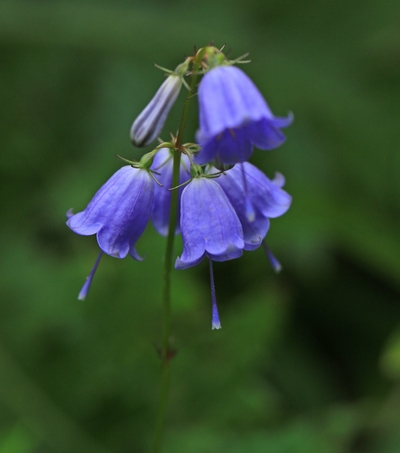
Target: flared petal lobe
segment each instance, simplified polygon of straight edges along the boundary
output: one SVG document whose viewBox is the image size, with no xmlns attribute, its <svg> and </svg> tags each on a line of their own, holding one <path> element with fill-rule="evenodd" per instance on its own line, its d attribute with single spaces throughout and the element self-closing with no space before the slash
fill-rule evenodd
<svg viewBox="0 0 400 453">
<path fill-rule="evenodd" d="M 201 177 L 192 180 L 184 189 L 181 198 L 181 227 L 183 243 L 183 253 L 176 261 L 175 266 L 178 270 L 197 265 L 206 255 L 214 261 L 224 261 L 241 256 L 244 245 L 242 228 L 239 219 L 224 192 L 218 183 L 212 179 Z"/>
<path fill-rule="evenodd" d="M 160 187 L 157 183 L 154 188 L 154 200 L 151 218 L 155 228 L 160 235 L 167 236 L 169 226 L 170 210 L 172 191 L 170 190 L 172 186 L 173 160 L 173 154 L 169 149 L 163 148 L 158 151 L 153 161 L 151 168 L 156 173 L 155 176 L 159 182 L 164 186 Z M 190 179 L 190 159 L 185 155 L 181 153 L 181 159 L 179 185 Z M 180 233 L 180 227 L 179 223 L 180 213 L 180 201 L 178 205 L 177 221 L 175 233 Z M 183 188 L 175 189 L 179 191 L 178 197 L 180 199 Z"/>
<path fill-rule="evenodd" d="M 85 210 L 70 217 L 66 224 L 76 233 L 84 236 L 96 234 L 99 247 L 104 253 L 117 258 L 124 258 L 129 253 L 134 259 L 141 260 L 135 249 L 135 244 L 143 232 L 150 217 L 153 203 L 154 187 L 154 181 L 147 170 L 124 166 L 113 175 L 97 192 Z"/>
<path fill-rule="evenodd" d="M 197 133 L 197 141 L 202 148 L 196 159 L 197 163 L 204 164 L 216 159 L 227 164 L 233 164 L 248 160 L 253 152 L 253 145 L 265 150 L 277 148 L 286 140 L 280 128 L 289 126 L 293 120 L 291 114 L 286 118 L 280 118 L 274 117 L 262 95 L 247 75 L 240 69 L 234 66 L 220 66 L 209 70 L 204 76 L 198 89 L 200 128 Z"/>
<path fill-rule="evenodd" d="M 265 174 L 252 164 L 247 162 L 235 165 L 233 168 L 223 173 L 216 181 L 223 189 L 240 219 L 243 229 L 245 244 L 245 250 L 253 250 L 259 246 L 269 230 L 269 219 L 283 215 L 289 209 L 292 199 L 290 195 L 281 188 L 284 183 L 284 179 L 282 175 L 278 174 L 276 180 L 270 180 Z M 249 220 L 248 209 L 249 204 L 251 205 L 255 216 Z"/>
<path fill-rule="evenodd" d="M 148 145 L 155 140 L 161 132 L 169 112 L 178 97 L 182 84 L 180 76 L 172 73 L 164 82 L 158 90 L 153 98 L 150 102 L 134 121 L 130 131 L 130 137 L 133 144 L 138 147 L 143 147 Z"/>
</svg>

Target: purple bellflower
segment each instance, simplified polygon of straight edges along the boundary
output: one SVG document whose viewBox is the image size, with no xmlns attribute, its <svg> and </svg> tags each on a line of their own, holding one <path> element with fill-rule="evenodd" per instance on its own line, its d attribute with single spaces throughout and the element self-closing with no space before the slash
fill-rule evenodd
<svg viewBox="0 0 400 453">
<path fill-rule="evenodd" d="M 154 193 L 154 200 L 151 218 L 154 226 L 158 233 L 163 236 L 167 236 L 168 234 L 171 201 L 172 191 L 170 190 L 172 185 L 173 161 L 173 154 L 171 150 L 167 148 L 162 148 L 157 153 L 154 158 L 151 168 L 156 175 L 157 179 L 163 186 L 155 184 Z M 185 155 L 181 153 L 181 159 L 179 185 L 190 179 L 190 159 Z M 180 219 L 180 204 L 179 202 L 177 217 L 176 234 L 180 233 L 179 217 Z M 179 199 L 184 188 L 179 188 Z"/>
<path fill-rule="evenodd" d="M 121 259 L 129 255 L 136 260 L 142 260 L 135 248 L 135 244 L 144 231 L 150 217 L 153 204 L 154 186 L 154 181 L 148 170 L 133 167 L 129 165 L 121 168 L 99 189 L 85 210 L 74 215 L 69 212 L 67 224 L 71 230 L 78 234 L 86 236 L 96 234 L 98 244 L 101 251 L 93 269 L 80 293 L 79 298 L 84 299 L 86 295 L 102 254 L 105 253 L 113 257 Z"/>
<path fill-rule="evenodd" d="M 278 147 L 286 140 L 280 128 L 289 126 L 293 119 L 291 114 L 287 118 L 274 117 L 263 97 L 249 77 L 240 69 L 234 66 L 217 66 L 206 73 L 201 81 L 198 92 L 200 128 L 197 133 L 197 141 L 202 149 L 196 157 L 196 163 L 203 164 L 216 160 L 226 164 L 232 164 L 247 161 L 252 154 L 254 146 L 264 150 L 268 150 Z"/>
<path fill-rule="evenodd" d="M 184 189 L 181 196 L 181 214 L 180 221 L 183 243 L 183 253 L 175 262 L 175 269 L 185 269 L 197 265 L 206 256 L 215 261 L 223 261 L 241 257 L 244 246 L 243 233 L 239 218 L 221 187 L 214 179 L 203 177 L 195 177 Z"/>
<path fill-rule="evenodd" d="M 243 252 L 244 244 L 242 227 L 238 217 L 220 185 L 213 179 L 205 177 L 195 177 L 184 189 L 181 196 L 181 215 L 180 219 L 183 244 L 183 253 L 175 262 L 175 269 L 185 269 L 196 265 L 202 261 L 205 256 L 209 258 L 212 304 L 212 330 L 221 328 L 216 300 L 212 261 L 224 261 L 240 257 Z"/>
<path fill-rule="evenodd" d="M 284 178 L 281 174 L 277 174 L 274 180 L 270 180 L 265 174 L 252 164 L 246 162 L 241 164 L 237 164 L 231 169 L 221 174 L 216 180 L 223 189 L 239 218 L 243 229 L 244 239 L 245 243 L 244 250 L 254 250 L 260 246 L 268 231 L 269 227 L 269 219 L 281 216 L 289 209 L 292 199 L 290 195 L 282 189 L 284 182 Z M 249 204 L 252 209 L 252 217 L 249 216 Z"/>
</svg>

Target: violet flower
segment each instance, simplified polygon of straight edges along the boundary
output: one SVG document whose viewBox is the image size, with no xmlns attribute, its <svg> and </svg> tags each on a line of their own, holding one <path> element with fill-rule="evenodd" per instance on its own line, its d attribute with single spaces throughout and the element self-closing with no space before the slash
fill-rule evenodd
<svg viewBox="0 0 400 453">
<path fill-rule="evenodd" d="M 162 148 L 157 153 L 154 158 L 151 168 L 156 174 L 156 178 L 163 186 L 155 185 L 154 190 L 154 200 L 151 217 L 154 227 L 160 235 L 167 236 L 168 234 L 172 191 L 168 189 L 172 189 L 173 158 L 173 152 L 167 148 Z M 186 155 L 181 154 L 180 176 L 178 184 L 182 184 L 190 178 L 190 160 Z M 180 203 L 178 203 L 177 221 L 175 234 L 179 234 L 180 230 L 179 220 L 180 216 Z M 183 188 L 175 189 L 179 191 L 178 197 L 180 198 Z"/>
<path fill-rule="evenodd" d="M 70 212 L 67 214 L 69 218 L 67 224 L 75 233 L 86 236 L 96 234 L 98 244 L 102 252 L 100 254 L 91 273 L 86 282 L 79 296 L 80 300 L 85 298 L 102 253 L 121 259 L 126 257 L 128 253 L 136 260 L 142 260 L 135 248 L 135 244 L 144 231 L 150 217 L 153 203 L 154 182 L 148 170 L 127 165 L 121 168 L 99 189 L 85 210 L 74 215 Z"/>
<path fill-rule="evenodd" d="M 281 174 L 277 174 L 274 180 L 270 180 L 265 174 L 252 164 L 246 162 L 241 164 L 237 164 L 231 169 L 221 174 L 216 180 L 223 189 L 239 218 L 243 229 L 244 241 L 245 241 L 244 250 L 254 250 L 260 246 L 261 242 L 265 237 L 269 228 L 269 219 L 281 216 L 289 209 L 292 199 L 290 195 L 282 189 L 284 182 L 284 178 Z M 252 208 L 253 216 L 249 219 L 249 204 Z"/>
<path fill-rule="evenodd" d="M 110 256 L 122 259 L 129 253 L 135 260 L 142 260 L 135 250 L 135 244 L 143 232 L 150 217 L 153 202 L 154 186 L 154 181 L 147 170 L 135 168 L 129 165 L 121 168 L 99 189 L 85 210 L 70 217 L 66 224 L 76 233 L 84 236 L 96 234 L 98 243 L 101 250 Z"/>
<path fill-rule="evenodd" d="M 181 214 L 180 221 L 183 243 L 183 254 L 175 261 L 175 268 L 184 269 L 197 265 L 206 256 L 215 261 L 223 261 L 233 259 L 241 256 L 244 245 L 242 226 L 236 213 L 220 185 L 213 179 L 205 177 L 195 177 L 184 189 L 181 196 Z"/>
<path fill-rule="evenodd" d="M 285 118 L 274 117 L 262 95 L 247 75 L 240 69 L 234 66 L 219 66 L 209 70 L 202 79 L 198 91 L 200 128 L 197 133 L 197 141 L 202 148 L 196 159 L 197 164 L 204 164 L 216 159 L 223 163 L 230 164 L 247 161 L 252 154 L 254 146 L 264 150 L 272 149 L 279 146 L 285 141 L 285 137 L 279 128 L 290 126 L 292 119 L 292 114 Z"/>
<path fill-rule="evenodd" d="M 244 246 L 243 233 L 239 218 L 221 187 L 215 180 L 208 177 L 195 177 L 184 189 L 181 196 L 181 215 L 180 220 L 183 243 L 183 253 L 175 262 L 175 269 L 185 269 L 196 265 L 202 261 L 205 256 L 209 259 L 212 305 L 212 329 L 221 329 L 216 299 L 212 261 L 224 261 L 240 257 L 242 255 Z"/>
</svg>

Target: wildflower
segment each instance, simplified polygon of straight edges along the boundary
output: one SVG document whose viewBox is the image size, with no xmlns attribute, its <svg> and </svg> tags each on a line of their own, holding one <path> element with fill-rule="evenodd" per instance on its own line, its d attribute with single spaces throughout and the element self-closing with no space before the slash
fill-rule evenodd
<svg viewBox="0 0 400 453">
<path fill-rule="evenodd" d="M 251 80 L 242 70 L 234 66 L 218 66 L 211 69 L 204 75 L 198 90 L 200 128 L 197 133 L 197 141 L 202 148 L 196 159 L 197 164 L 204 164 L 216 159 L 223 163 L 230 164 L 247 161 L 251 156 L 254 146 L 264 150 L 272 149 L 279 146 L 286 140 L 280 128 L 289 126 L 293 120 L 291 115 L 285 118 L 274 117 L 263 97 Z"/>
<path fill-rule="evenodd" d="M 213 179 L 205 177 L 196 177 L 184 189 L 181 196 L 181 212 L 180 221 L 183 243 L 183 254 L 175 261 L 175 268 L 182 269 L 197 265 L 206 256 L 215 261 L 226 261 L 241 256 L 244 245 L 242 226 L 236 213 L 220 185 Z"/>
<path fill-rule="evenodd" d="M 86 236 L 96 234 L 99 247 L 102 252 L 97 259 L 93 270 L 81 291 L 79 298 L 84 299 L 86 295 L 102 254 L 105 253 L 113 257 L 121 259 L 126 257 L 128 253 L 136 260 L 142 260 L 135 248 L 135 244 L 144 231 L 150 217 L 153 202 L 154 182 L 148 171 L 142 168 L 135 168 L 129 165 L 121 168 L 100 188 L 84 211 L 75 214 L 69 213 L 67 224 L 75 233 Z"/>
<path fill-rule="evenodd" d="M 187 85 L 183 78 L 187 71 L 189 62 L 185 62 L 177 66 L 173 72 L 168 71 L 170 74 L 158 90 L 150 102 L 134 121 L 130 131 L 130 137 L 133 144 L 138 147 L 147 146 L 158 137 L 163 127 L 169 112 L 178 97 L 182 84 Z"/>
<path fill-rule="evenodd" d="M 113 175 L 97 192 L 85 210 L 70 217 L 66 224 L 76 233 L 82 235 L 91 235 L 96 234 L 99 247 L 104 253 L 117 258 L 124 258 L 129 253 L 136 261 L 141 259 L 135 249 L 135 244 L 143 232 L 150 217 L 153 200 L 154 182 L 148 171 L 130 166 L 124 166 Z"/>
<path fill-rule="evenodd" d="M 185 269 L 196 265 L 202 261 L 205 256 L 209 258 L 212 304 L 212 330 L 221 328 L 216 300 L 212 261 L 223 261 L 241 257 L 244 248 L 243 231 L 238 217 L 221 187 L 215 180 L 208 177 L 195 177 L 184 189 L 181 196 L 181 215 L 180 219 L 183 243 L 183 253 L 175 262 L 175 269 Z"/>
<path fill-rule="evenodd" d="M 161 148 L 155 156 L 151 168 L 157 175 L 157 179 L 163 186 L 155 185 L 154 190 L 154 200 L 151 218 L 154 226 L 158 233 L 164 236 L 168 235 L 171 200 L 172 193 L 171 189 L 172 183 L 173 161 L 173 153 L 167 148 Z M 190 159 L 185 155 L 181 153 L 181 159 L 179 183 L 180 185 L 190 178 Z M 180 202 L 178 205 L 176 235 L 180 232 L 179 220 L 180 214 Z M 180 198 L 183 188 L 179 188 L 179 197 Z"/>
<path fill-rule="evenodd" d="M 285 181 L 281 174 L 277 174 L 274 180 L 270 180 L 265 174 L 252 164 L 246 162 L 241 164 L 237 164 L 231 169 L 221 174 L 216 180 L 223 189 L 239 218 L 242 226 L 245 245 L 243 250 L 254 250 L 258 248 L 268 231 L 270 223 L 269 219 L 281 216 L 289 209 L 292 199 L 290 195 L 282 189 Z M 249 219 L 249 205 L 252 207 L 253 217 Z"/>
</svg>

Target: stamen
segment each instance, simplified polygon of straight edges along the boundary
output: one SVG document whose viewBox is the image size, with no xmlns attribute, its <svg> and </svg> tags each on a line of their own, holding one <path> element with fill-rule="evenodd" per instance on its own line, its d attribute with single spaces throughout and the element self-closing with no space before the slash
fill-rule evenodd
<svg viewBox="0 0 400 453">
<path fill-rule="evenodd" d="M 213 259 L 209 258 L 210 270 L 210 282 L 211 286 L 212 304 L 212 329 L 220 329 L 221 327 L 218 311 L 216 300 L 215 287 L 213 271 L 212 260 Z"/>
<path fill-rule="evenodd" d="M 255 219 L 256 214 L 252 203 L 248 194 L 246 177 L 244 167 L 242 162 L 240 165 L 242 174 L 242 178 L 245 195 L 245 211 L 246 217 L 249 222 L 253 222 Z"/>
<path fill-rule="evenodd" d="M 282 266 L 275 256 L 274 256 L 272 252 L 268 246 L 265 240 L 263 240 L 262 243 L 264 250 L 269 260 L 272 267 L 276 273 L 278 273 L 282 270 Z"/>
<path fill-rule="evenodd" d="M 95 273 L 99 264 L 101 258 L 104 252 L 102 251 L 101 250 L 96 260 L 92 270 L 90 274 L 87 278 L 78 296 L 78 300 L 85 300 L 86 297 L 93 279 Z"/>
</svg>

